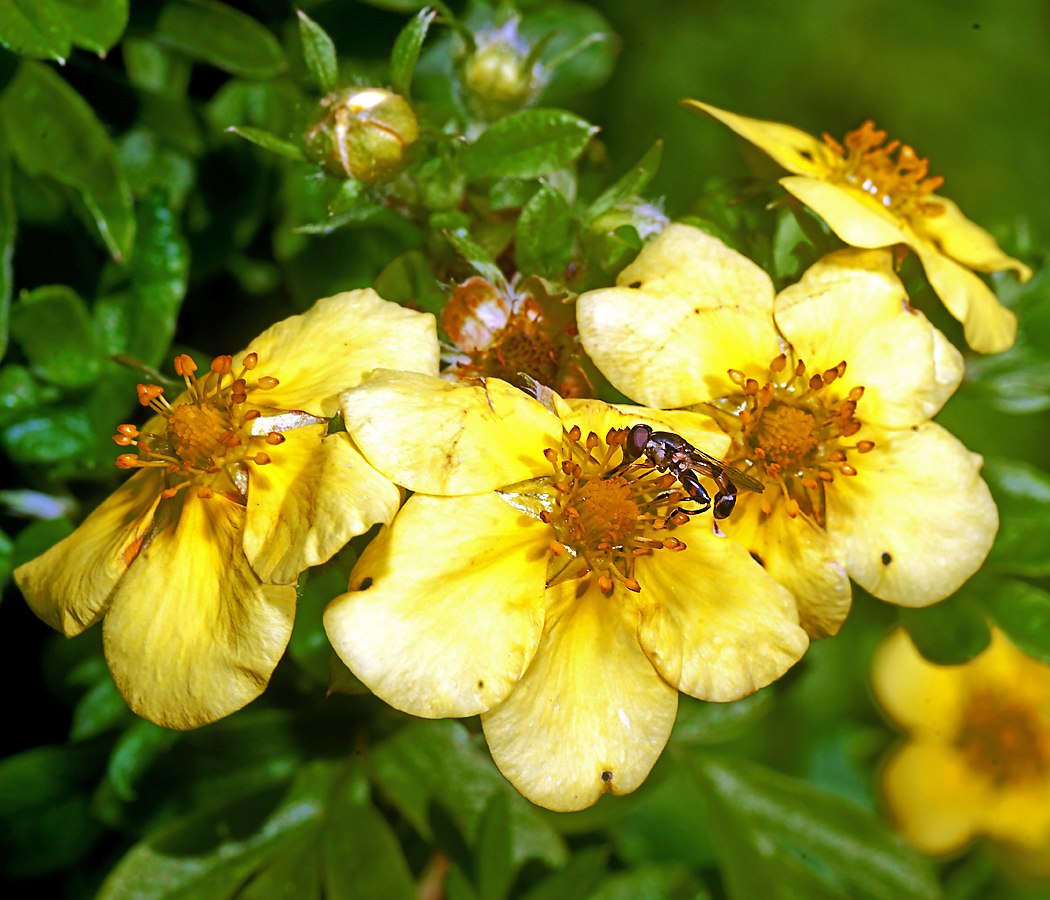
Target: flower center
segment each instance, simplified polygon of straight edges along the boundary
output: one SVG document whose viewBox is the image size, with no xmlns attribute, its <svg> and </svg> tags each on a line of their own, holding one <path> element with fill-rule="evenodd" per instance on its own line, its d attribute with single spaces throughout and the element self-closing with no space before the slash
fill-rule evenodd
<svg viewBox="0 0 1050 900">
<path fill-rule="evenodd" d="M 484 367 L 489 373 L 517 384 L 519 373 L 523 373 L 548 386 L 555 384 L 560 364 L 560 348 L 547 336 L 541 332 L 536 323 L 521 315 L 512 315 L 497 344 L 489 350 Z"/>
<path fill-rule="evenodd" d="M 666 535 L 669 528 L 687 523 L 689 515 L 679 510 L 679 504 L 691 502 L 685 492 L 674 488 L 676 481 L 674 474 L 660 474 L 649 465 L 624 464 L 623 448 L 629 429 L 611 429 L 603 440 L 593 431 L 584 440 L 579 426 L 573 426 L 563 437 L 561 452 L 550 449 L 545 454 L 553 469 L 553 475 L 532 480 L 529 489 L 516 494 L 512 489 L 501 493 L 509 502 L 553 527 L 555 537 L 552 542 L 547 587 L 596 573 L 600 589 L 609 596 L 617 582 L 635 593 L 642 589 L 635 575 L 635 560 L 659 550 L 681 551 L 687 548 L 683 541 Z M 519 504 L 520 497 L 530 498 Z"/>
<path fill-rule="evenodd" d="M 857 470 L 847 457 L 851 450 L 863 455 L 873 449 L 874 443 L 866 440 L 851 444 L 844 441 L 858 432 L 862 424 L 855 414 L 864 392 L 862 385 L 852 388 L 843 400 L 832 386 L 846 371 L 845 360 L 826 372 L 807 376 L 805 362 L 801 361 L 789 368 L 786 355 L 782 354 L 771 361 L 765 384 L 732 369 L 728 376 L 742 391 L 707 403 L 708 412 L 732 439 L 725 463 L 743 462 L 760 480 L 777 485 L 788 515 L 795 517 L 801 512 L 823 527 L 825 523 L 825 491 L 838 475 L 855 477 Z M 763 513 L 770 515 L 777 497 L 771 502 L 766 494 L 760 500 Z"/>
<path fill-rule="evenodd" d="M 972 696 L 964 715 L 964 722 L 956 737 L 955 744 L 973 769 L 989 775 L 1000 784 L 1025 782 L 1044 778 L 1050 771 L 1050 726 L 1039 718 L 1036 710 L 996 693 L 985 693 Z"/>
<path fill-rule="evenodd" d="M 847 134 L 843 141 L 845 147 L 828 134 L 823 135 L 824 142 L 841 158 L 834 178 L 866 193 L 884 208 L 900 216 L 932 217 L 944 213 L 943 205 L 925 199 L 945 182 L 942 176 L 927 177 L 929 160 L 918 157 L 913 148 L 896 140 L 882 146 L 887 136 L 885 131 L 876 130 L 873 121 L 868 120 L 858 129 Z"/>
<path fill-rule="evenodd" d="M 113 441 L 124 447 L 134 446 L 138 452 L 121 453 L 115 464 L 120 468 L 163 468 L 168 476 L 168 486 L 161 495 L 169 498 L 185 487 L 196 484 L 198 496 L 207 499 L 219 492 L 242 505 L 246 502 L 247 474 L 246 463 L 268 464 L 271 458 L 264 452 L 247 455 L 244 446 L 255 434 L 256 420 L 261 417 L 260 410 L 245 410 L 248 387 L 246 376 L 257 366 L 258 358 L 253 352 L 245 357 L 242 370 L 235 378 L 232 373 L 232 356 L 220 356 L 213 360 L 209 374 L 201 381 L 196 378 L 197 365 L 188 355 L 175 358 L 176 372 L 183 377 L 187 387 L 187 398 L 173 407 L 168 403 L 160 386 L 139 384 L 138 391 L 140 402 L 166 418 L 166 427 L 162 433 L 141 432 L 131 424 L 120 425 Z M 271 390 L 280 383 L 275 377 L 252 378 L 252 389 Z M 285 437 L 276 430 L 266 434 L 266 443 L 273 445 L 283 443 Z"/>
</svg>

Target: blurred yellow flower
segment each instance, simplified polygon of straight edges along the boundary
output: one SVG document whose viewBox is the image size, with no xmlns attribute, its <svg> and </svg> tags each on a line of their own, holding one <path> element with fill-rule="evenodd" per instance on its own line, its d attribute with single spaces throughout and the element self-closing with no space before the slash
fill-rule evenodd
<svg viewBox="0 0 1050 900">
<path fill-rule="evenodd" d="M 980 834 L 1044 857 L 1050 850 L 1050 667 L 1023 654 L 999 631 L 993 628 L 991 646 L 964 665 L 938 666 L 923 659 L 904 630 L 897 630 L 882 644 L 873 662 L 872 679 L 876 696 L 890 718 L 907 732 L 907 737 L 888 760 L 882 778 L 885 797 L 898 829 L 919 849 L 930 854 L 952 853 Z"/>
<path fill-rule="evenodd" d="M 725 457 L 768 485 L 764 494 L 742 493 L 736 513 L 721 526 L 797 597 L 802 623 L 812 638 L 836 632 L 849 611 L 851 577 L 877 597 L 905 606 L 925 606 L 949 595 L 982 565 L 998 528 L 997 510 L 979 473 L 982 460 L 931 419 L 955 389 L 964 373 L 960 355 L 923 315 L 910 308 L 887 251 L 849 249 L 830 254 L 807 271 L 799 282 L 776 295 L 769 277 L 752 262 L 694 227 L 672 224 L 617 278 L 618 286 L 586 293 L 577 300 L 578 327 L 585 349 L 611 383 L 630 398 L 656 408 L 691 408 L 711 415 L 732 440 Z"/>
<path fill-rule="evenodd" d="M 729 701 L 746 695 L 776 679 L 802 655 L 808 644 L 789 593 L 762 571 L 739 545 L 713 532 L 711 515 L 674 515 L 684 498 L 673 477 L 644 466 L 621 467 L 626 429 L 641 423 L 679 434 L 697 448 L 719 457 L 728 442 L 702 415 L 606 405 L 598 400 L 567 401 L 550 391 L 541 402 L 493 377 L 471 385 L 397 372 L 379 373 L 342 397 L 346 426 L 367 459 L 389 478 L 417 492 L 363 554 L 351 576 L 350 591 L 331 602 L 324 626 L 339 656 L 377 695 L 401 710 L 423 717 L 480 715 L 491 752 L 502 773 L 532 802 L 563 812 L 592 805 L 603 792 L 623 794 L 638 788 L 664 747 L 675 719 L 678 689 L 705 700 Z"/>
<path fill-rule="evenodd" d="M 15 572 L 15 578 L 35 614 L 68 636 L 74 636 L 104 616 L 104 649 L 114 680 L 132 710 L 157 724 L 180 729 L 196 727 L 231 713 L 262 693 L 293 629 L 297 577 L 305 568 L 327 561 L 349 538 L 393 517 L 400 502 L 399 490 L 366 463 L 345 432 L 328 434 L 328 420 L 337 413 L 337 394 L 360 381 L 375 366 L 403 365 L 437 373 L 438 349 L 434 317 L 403 309 L 364 289 L 320 300 L 310 311 L 272 326 L 235 357 L 217 357 L 206 377 L 196 378 L 194 361 L 184 354 L 175 361 L 188 389 L 169 405 L 158 386 L 139 385 L 140 401 L 159 413 L 141 428 L 123 424 L 114 439 L 130 451 L 118 457 L 117 467 L 140 470 L 93 512 L 73 534 Z"/>
<path fill-rule="evenodd" d="M 695 100 L 683 100 L 684 105 L 716 119 L 768 154 L 775 162 L 793 174 L 780 179 L 781 186 L 820 215 L 843 241 L 858 248 L 878 248 L 904 244 L 920 257 L 930 283 L 951 314 L 963 324 L 968 345 L 982 353 L 995 353 L 1011 347 L 1016 335 L 1016 316 L 1000 305 L 992 290 L 971 270 L 988 273 L 1011 269 L 1023 283 L 1033 275 L 1029 267 L 1002 252 L 993 237 L 963 215 L 955 203 L 934 193 L 944 178 L 927 176 L 928 160 L 919 158 L 911 147 L 894 140 L 884 145 L 886 134 L 869 121 L 845 137 L 842 144 L 825 134 L 823 142 L 789 125 L 743 117 Z"/>
</svg>

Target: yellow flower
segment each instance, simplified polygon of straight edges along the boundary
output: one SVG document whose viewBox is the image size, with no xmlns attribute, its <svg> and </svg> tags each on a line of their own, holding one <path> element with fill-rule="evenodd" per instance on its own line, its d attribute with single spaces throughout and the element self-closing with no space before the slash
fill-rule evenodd
<svg viewBox="0 0 1050 900">
<path fill-rule="evenodd" d="M 336 295 L 266 330 L 241 354 L 216 358 L 207 377 L 196 378 L 194 362 L 185 354 L 175 360 L 188 388 L 170 406 L 157 386 L 139 385 L 140 401 L 160 413 L 140 429 L 124 424 L 114 440 L 136 451 L 121 454 L 116 465 L 140 470 L 92 513 L 73 534 L 15 572 L 15 578 L 35 614 L 70 637 L 104 617 L 105 655 L 116 683 L 132 710 L 157 724 L 180 729 L 196 727 L 231 713 L 261 694 L 292 632 L 297 578 L 305 568 L 327 561 L 349 538 L 393 517 L 400 502 L 399 490 L 366 463 L 345 432 L 328 434 L 328 419 L 337 413 L 337 394 L 360 381 L 375 366 L 397 364 L 437 372 L 438 350 L 434 318 L 383 301 L 371 289 Z"/>
<path fill-rule="evenodd" d="M 882 787 L 898 829 L 919 849 L 932 855 L 953 852 L 979 834 L 1027 851 L 1050 851 L 1050 667 L 1025 655 L 994 627 L 990 647 L 964 665 L 938 666 L 923 659 L 904 630 L 895 631 L 880 647 L 873 665 L 872 678 L 876 696 L 890 718 L 904 728 L 908 736 L 885 765 Z"/>
<path fill-rule="evenodd" d="M 634 400 L 659 408 L 691 407 L 711 414 L 733 441 L 725 458 L 768 484 L 764 494 L 741 494 L 737 511 L 722 527 L 762 562 L 769 573 L 795 594 L 802 623 L 812 637 L 835 633 L 849 610 L 851 577 L 879 598 L 905 606 L 926 606 L 950 594 L 981 566 L 997 531 L 997 511 L 979 472 L 982 461 L 931 419 L 955 389 L 964 373 L 960 355 L 922 314 L 910 309 L 887 250 L 841 250 L 816 263 L 798 283 L 776 295 L 767 273 L 719 241 L 690 226 L 671 225 L 618 277 L 618 286 L 586 293 L 577 302 L 578 327 L 586 351 L 614 386 Z"/>
<path fill-rule="evenodd" d="M 502 773 L 536 804 L 560 811 L 586 808 L 606 792 L 621 794 L 637 789 L 664 747 L 675 719 L 678 689 L 705 700 L 729 701 L 744 696 L 776 679 L 803 654 L 808 644 L 789 593 L 764 573 L 740 546 L 713 532 L 710 515 L 675 514 L 675 507 L 694 507 L 675 486 L 675 477 L 643 465 L 621 466 L 623 437 L 637 423 L 677 433 L 704 452 L 719 456 L 728 441 L 697 414 L 612 406 L 595 400 L 565 401 L 551 391 L 542 403 L 493 377 L 470 386 L 417 375 L 376 372 L 369 381 L 343 395 L 345 423 L 367 459 L 383 473 L 416 493 L 363 554 L 351 577 L 350 592 L 335 599 L 326 611 L 325 626 L 338 655 L 375 694 L 401 710 L 423 717 L 480 715 L 491 752 Z"/>
<path fill-rule="evenodd" d="M 768 154 L 773 160 L 792 174 L 780 179 L 781 186 L 820 215 L 842 240 L 857 248 L 880 248 L 904 243 L 921 259 L 929 282 L 951 314 L 963 324 L 967 343 L 981 353 L 995 353 L 1011 347 L 1016 335 L 1016 316 L 1000 305 L 990 288 L 971 270 L 988 273 L 1011 269 L 1023 283 L 1033 275 L 1029 267 L 1002 252 L 993 237 L 963 215 L 955 203 L 933 193 L 943 182 L 943 177 L 927 177 L 928 160 L 919 158 L 912 148 L 895 140 L 883 146 L 887 133 L 876 130 L 870 121 L 844 138 L 844 147 L 826 134 L 822 142 L 791 126 L 739 116 L 695 100 L 683 100 L 684 105 L 713 117 Z"/>
</svg>

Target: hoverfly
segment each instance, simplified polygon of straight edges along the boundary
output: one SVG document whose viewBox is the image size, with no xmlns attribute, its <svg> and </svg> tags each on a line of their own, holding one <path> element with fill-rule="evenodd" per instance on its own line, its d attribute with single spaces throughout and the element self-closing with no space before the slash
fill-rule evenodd
<svg viewBox="0 0 1050 900">
<path fill-rule="evenodd" d="M 711 498 L 699 481 L 698 474 L 712 478 L 719 488 L 714 500 L 713 516 L 717 519 L 724 519 L 730 515 L 735 505 L 738 487 L 760 493 L 764 491 L 764 485 L 750 475 L 733 468 L 695 448 L 682 437 L 674 433 L 653 431 L 648 425 L 638 424 L 630 429 L 623 444 L 624 467 L 644 456 L 646 464 L 662 472 L 673 472 L 691 500 L 699 504 L 701 508 L 693 511 L 681 510 L 687 514 L 703 513 L 712 506 Z"/>
</svg>

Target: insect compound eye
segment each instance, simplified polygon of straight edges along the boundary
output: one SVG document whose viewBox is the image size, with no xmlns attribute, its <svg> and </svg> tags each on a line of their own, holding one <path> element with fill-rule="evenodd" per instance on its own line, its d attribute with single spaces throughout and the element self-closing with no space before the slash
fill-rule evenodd
<svg viewBox="0 0 1050 900">
<path fill-rule="evenodd" d="M 723 519 L 728 517 L 732 512 L 735 506 L 736 498 L 736 493 L 728 494 L 720 492 L 715 496 L 713 514 L 716 519 Z"/>
<path fill-rule="evenodd" d="M 639 424 L 632 427 L 627 436 L 625 447 L 629 454 L 631 459 L 637 458 L 642 452 L 646 446 L 653 432 L 649 426 L 643 424 Z"/>
</svg>

